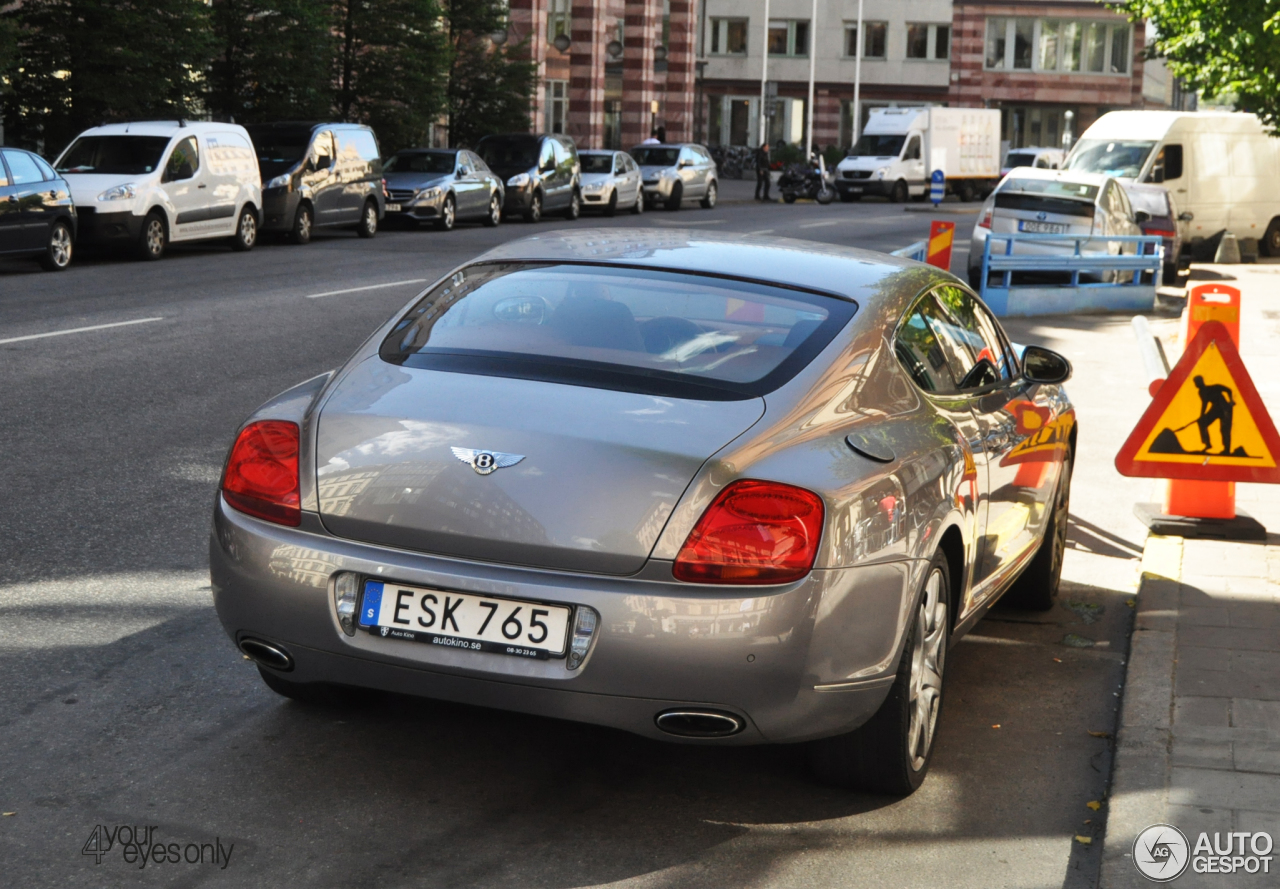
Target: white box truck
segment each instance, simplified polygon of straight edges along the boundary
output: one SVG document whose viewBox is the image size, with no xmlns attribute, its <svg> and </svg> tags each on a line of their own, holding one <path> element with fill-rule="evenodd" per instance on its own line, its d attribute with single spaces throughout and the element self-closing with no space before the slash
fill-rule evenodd
<svg viewBox="0 0 1280 889">
<path fill-rule="evenodd" d="M 1001 114 L 998 109 L 932 107 L 874 108 L 859 139 L 836 168 L 835 185 L 842 201 L 855 201 L 866 195 L 886 196 L 897 203 L 929 194 L 931 172 L 941 169 L 946 177 L 946 190 L 966 201 L 989 194 L 1000 181 L 1000 148 Z"/>
<path fill-rule="evenodd" d="M 1064 165 L 1066 169 L 1108 174 L 1122 180 L 1163 184 L 1171 192 L 1178 215 L 1184 255 L 1223 232 L 1231 232 L 1239 239 L 1256 238 L 1261 254 L 1280 257 L 1280 138 L 1269 135 L 1255 114 L 1214 112 L 1115 111 L 1102 116 L 1082 134 Z"/>
</svg>

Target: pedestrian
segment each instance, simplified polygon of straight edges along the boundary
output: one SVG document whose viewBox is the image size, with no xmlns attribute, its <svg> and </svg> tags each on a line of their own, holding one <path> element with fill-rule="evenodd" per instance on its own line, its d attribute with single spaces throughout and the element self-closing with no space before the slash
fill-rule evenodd
<svg viewBox="0 0 1280 889">
<path fill-rule="evenodd" d="M 657 130 L 651 130 L 651 136 L 639 143 L 642 145 L 648 145 L 659 144 L 659 140 L 657 137 Z"/>
<path fill-rule="evenodd" d="M 757 183 L 756 184 L 755 199 L 763 201 L 772 201 L 770 194 L 771 181 L 769 144 L 765 142 L 757 149 L 755 158 Z"/>
<path fill-rule="evenodd" d="M 667 141 L 665 126 L 658 126 L 656 132 L 657 138 L 659 143 L 665 144 Z"/>
</svg>

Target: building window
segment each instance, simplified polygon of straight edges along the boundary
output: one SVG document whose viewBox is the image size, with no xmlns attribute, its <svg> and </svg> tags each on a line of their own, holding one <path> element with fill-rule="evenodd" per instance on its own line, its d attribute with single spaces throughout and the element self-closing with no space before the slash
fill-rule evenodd
<svg viewBox="0 0 1280 889">
<path fill-rule="evenodd" d="M 545 132 L 552 133 L 564 133 L 566 130 L 568 82 L 561 80 L 546 80 L 545 85 Z"/>
<path fill-rule="evenodd" d="M 570 37 L 571 9 L 571 0 L 548 0 L 547 35 L 547 40 L 550 42 L 562 35 Z"/>
<path fill-rule="evenodd" d="M 911 59 L 923 59 L 946 60 L 949 56 L 949 42 L 950 26 L 919 23 L 908 23 L 907 28 L 907 45 L 906 58 Z"/>
<path fill-rule="evenodd" d="M 887 22 L 864 21 L 865 38 L 862 48 L 862 57 L 869 59 L 886 59 L 887 31 Z M 844 55 L 851 59 L 857 55 L 858 40 L 858 29 L 856 23 L 846 23 L 845 26 Z"/>
<path fill-rule="evenodd" d="M 748 54 L 747 42 L 748 19 L 735 19 L 711 18 L 711 54 Z"/>
<path fill-rule="evenodd" d="M 809 25 L 808 20 L 770 20 L 768 30 L 768 50 L 770 55 L 801 57 L 808 55 Z"/>
<path fill-rule="evenodd" d="M 1072 19 L 1044 19 L 993 17 L 987 20 L 985 67 L 989 70 L 1031 70 L 1049 72 L 1129 75 L 1129 48 L 1132 32 L 1128 24 Z"/>
</svg>

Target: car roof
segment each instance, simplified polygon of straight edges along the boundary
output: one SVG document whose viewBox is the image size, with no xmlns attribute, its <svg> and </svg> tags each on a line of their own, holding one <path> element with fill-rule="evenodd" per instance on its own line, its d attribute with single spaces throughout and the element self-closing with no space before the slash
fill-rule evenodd
<svg viewBox="0 0 1280 889">
<path fill-rule="evenodd" d="M 614 155 L 624 153 L 618 150 L 600 149 L 583 149 L 578 153 L 586 155 Z"/>
<path fill-rule="evenodd" d="M 157 121 L 140 121 L 106 124 L 88 129 L 81 136 L 122 135 L 135 135 L 171 137 L 182 132 L 195 133 L 242 131 L 241 125 L 227 123 L 200 121 L 161 120 Z"/>
<path fill-rule="evenodd" d="M 839 295 L 864 303 L 882 293 L 884 279 L 905 269 L 927 269 L 931 267 L 886 254 L 836 245 L 783 238 L 674 229 L 609 228 L 560 230 L 536 234 L 501 245 L 481 255 L 474 262 L 507 261 L 561 261 L 643 267 L 757 281 Z M 937 269 L 938 280 L 954 280 Z M 928 282 L 918 282 L 916 293 Z"/>
<path fill-rule="evenodd" d="M 1003 189 L 1004 185 L 1013 178 L 1024 179 L 1040 179 L 1092 185 L 1101 187 L 1113 178 L 1104 174 L 1092 173 L 1070 170 L 1059 170 L 1029 167 L 1014 167 L 999 188 Z"/>
</svg>

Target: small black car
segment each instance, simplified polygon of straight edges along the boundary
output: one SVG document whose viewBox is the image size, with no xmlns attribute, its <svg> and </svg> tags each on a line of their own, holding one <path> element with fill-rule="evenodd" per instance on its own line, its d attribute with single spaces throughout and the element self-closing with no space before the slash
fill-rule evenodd
<svg viewBox="0 0 1280 889">
<path fill-rule="evenodd" d="M 0 150 L 0 237 L 0 255 L 35 255 L 47 271 L 65 270 L 71 263 L 76 233 L 77 219 L 68 183 L 55 172 L 52 167 L 36 154 L 15 148 L 7 147 Z"/>
</svg>

